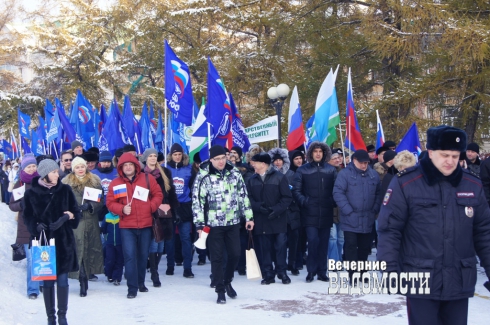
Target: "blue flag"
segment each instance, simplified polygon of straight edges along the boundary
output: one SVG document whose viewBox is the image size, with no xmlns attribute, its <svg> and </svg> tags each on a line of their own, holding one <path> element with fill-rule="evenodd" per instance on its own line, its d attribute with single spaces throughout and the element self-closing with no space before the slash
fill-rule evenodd
<svg viewBox="0 0 490 325">
<path fill-rule="evenodd" d="M 104 105 L 102 103 L 100 110 L 100 119 L 98 125 L 98 127 L 99 135 L 102 131 L 103 127 L 108 119 L 108 116 Z"/>
<path fill-rule="evenodd" d="M 141 140 L 143 148 L 142 149 L 143 151 L 149 148 L 154 148 L 154 144 L 153 139 L 150 128 L 150 122 L 148 114 L 148 110 L 146 102 L 145 102 L 142 110 L 142 114 L 140 119 L 139 124 L 141 131 Z"/>
<path fill-rule="evenodd" d="M 95 130 L 94 123 L 92 116 L 92 106 L 89 102 L 83 95 L 80 90 L 77 90 L 77 95 L 75 101 L 73 105 L 73 114 L 71 115 L 77 114 L 76 124 L 76 129 L 77 139 L 83 143 L 84 149 L 89 149 L 92 145 L 92 138 L 95 134 Z"/>
<path fill-rule="evenodd" d="M 161 112 L 162 111 L 158 110 L 158 121 L 156 133 L 155 142 L 155 149 L 156 147 L 159 152 L 164 152 L 163 147 L 165 145 L 163 145 L 165 134 L 162 119 Z"/>
<path fill-rule="evenodd" d="M 55 101 L 56 107 L 56 111 L 58 115 L 59 120 L 63 130 L 64 134 L 62 135 L 59 134 L 58 138 L 64 140 L 62 141 L 70 143 L 72 142 L 76 140 L 77 140 L 75 129 L 73 127 L 70 123 L 66 115 L 63 107 L 60 101 L 56 98 Z M 61 131 L 61 128 L 58 130 Z"/>
<path fill-rule="evenodd" d="M 122 120 L 124 126 L 128 136 L 131 142 L 136 148 L 138 154 L 143 154 L 141 142 L 141 133 L 138 122 L 133 114 L 129 96 L 127 94 L 124 99 L 124 104 Z"/>
<path fill-rule="evenodd" d="M 175 114 L 175 120 L 188 126 L 192 125 L 193 109 L 193 101 L 191 79 L 189 69 L 186 63 L 179 59 L 165 40 L 165 95 L 167 103 L 167 107 Z"/>
<path fill-rule="evenodd" d="M 212 145 L 222 145 L 220 146 L 231 148 L 233 142 L 231 130 L 232 115 L 229 98 L 223 81 L 209 58 L 208 59 L 208 82 L 207 95 L 208 101 L 205 112 L 207 122 L 211 123 L 212 127 Z"/>
<path fill-rule="evenodd" d="M 49 130 L 54 117 L 55 109 L 52 104 L 48 99 L 46 99 L 46 103 L 44 108 L 45 116 L 45 120 L 47 124 L 47 125 L 46 129 Z"/>
<path fill-rule="evenodd" d="M 31 153 L 31 149 L 25 138 L 21 136 L 21 147 L 23 151 L 24 156 L 26 154 L 27 154 Z M 41 127 L 40 125 L 39 129 Z M 34 131 L 33 133 L 35 133 Z"/>
<path fill-rule="evenodd" d="M 50 119 L 49 123 L 47 123 L 49 126 L 45 136 L 47 143 L 51 143 L 58 138 L 58 130 L 60 127 L 60 122 L 56 108 L 54 108 L 52 117 L 49 118 Z M 46 119 L 48 119 L 48 114 L 47 116 L 46 114 Z M 56 100 L 59 102 L 58 98 Z"/>
<path fill-rule="evenodd" d="M 24 137 L 29 139 L 31 138 L 29 130 L 29 125 L 30 127 L 31 120 L 30 116 L 26 114 L 21 112 L 20 109 L 17 109 L 18 114 L 18 118 L 19 134 Z"/>
<path fill-rule="evenodd" d="M 45 120 L 40 116 L 38 116 L 40 129 L 41 130 L 41 134 L 42 140 L 45 140 L 46 138 L 47 129 L 46 131 L 47 126 Z M 36 130 L 37 132 L 37 129 Z"/>
<path fill-rule="evenodd" d="M 415 156 L 417 160 L 418 156 L 421 152 L 421 147 L 419 138 L 418 129 L 415 122 L 414 122 L 409 129 L 405 135 L 402 139 L 400 143 L 396 148 L 396 152 L 400 152 L 404 150 L 408 150 L 410 152 L 415 155 Z"/>
<path fill-rule="evenodd" d="M 14 159 L 14 156 L 13 149 L 10 143 L 4 139 L 3 141 L 2 139 L 2 150 L 9 159 Z"/>
<path fill-rule="evenodd" d="M 35 156 L 44 155 L 44 150 L 43 146 L 42 139 L 39 138 L 38 135 L 41 131 L 40 130 L 40 125 L 35 132 L 32 132 L 31 151 Z"/>
<path fill-rule="evenodd" d="M 229 93 L 230 104 L 232 113 L 232 126 L 233 146 L 238 146 L 242 149 L 244 153 L 249 151 L 250 143 L 244 127 L 242 121 L 235 104 L 231 93 Z"/>
<path fill-rule="evenodd" d="M 180 123 L 175 119 L 173 114 L 170 114 L 169 124 L 169 128 L 171 132 L 170 136 L 172 141 L 168 141 L 167 145 L 168 147 L 167 149 L 169 153 L 170 151 L 171 146 L 175 143 L 180 144 L 184 151 L 184 153 L 188 154 L 189 152 L 185 139 L 184 130 L 184 124 Z"/>
<path fill-rule="evenodd" d="M 129 139 L 127 136 L 126 131 L 122 122 L 121 116 L 115 100 L 112 101 L 111 107 L 111 111 L 105 124 L 100 136 L 98 147 L 100 151 L 110 151 L 113 155 L 118 148 L 122 148 L 125 144 L 129 143 Z"/>
</svg>

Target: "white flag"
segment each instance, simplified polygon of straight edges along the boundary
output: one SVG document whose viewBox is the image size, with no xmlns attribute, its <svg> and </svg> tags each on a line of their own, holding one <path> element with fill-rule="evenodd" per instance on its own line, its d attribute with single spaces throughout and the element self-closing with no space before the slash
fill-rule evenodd
<svg viewBox="0 0 490 325">
<path fill-rule="evenodd" d="M 16 201 L 24 197 L 25 191 L 25 184 L 19 188 L 13 189 L 12 193 L 15 201 Z"/>
<path fill-rule="evenodd" d="M 147 201 L 149 193 L 149 189 L 144 188 L 139 186 L 136 186 L 133 195 L 133 199 L 137 199 L 145 202 Z"/>
<path fill-rule="evenodd" d="M 89 187 L 85 187 L 84 190 L 83 200 L 88 200 L 97 202 L 101 202 L 100 201 L 102 194 L 102 190 L 97 189 Z"/>
</svg>

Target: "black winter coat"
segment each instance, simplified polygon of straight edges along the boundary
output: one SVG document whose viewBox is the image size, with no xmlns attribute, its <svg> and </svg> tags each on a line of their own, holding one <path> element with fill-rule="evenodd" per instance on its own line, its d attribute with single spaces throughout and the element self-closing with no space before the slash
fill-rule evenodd
<svg viewBox="0 0 490 325">
<path fill-rule="evenodd" d="M 378 260 L 387 262 L 387 271 L 412 272 L 430 272 L 430 294 L 415 296 L 419 298 L 441 300 L 455 300 L 473 296 L 477 277 L 477 253 L 488 277 L 490 277 L 490 210 L 484 196 L 482 186 L 478 178 L 458 166 L 451 176 L 444 177 L 426 156 L 419 165 L 400 172 L 392 181 L 383 202 L 378 220 Z M 407 286 L 412 287 L 410 281 Z"/>
<path fill-rule="evenodd" d="M 288 224 L 289 224 L 291 229 L 295 230 L 301 227 L 301 224 L 300 209 L 293 196 L 293 199 L 287 210 L 287 214 Z M 295 175 L 295 171 L 291 169 L 289 169 L 286 173 L 285 175 L 288 181 L 291 191 L 292 193 L 292 186 Z"/>
<path fill-rule="evenodd" d="M 258 235 L 263 234 L 275 234 L 287 232 L 287 215 L 286 210 L 292 201 L 292 197 L 287 178 L 281 173 L 271 168 L 266 173 L 264 182 L 258 174 L 254 174 L 247 182 L 247 189 L 254 216 L 254 233 Z M 269 220 L 269 214 L 262 213 L 260 208 L 262 204 L 266 207 L 271 209 L 278 216 Z"/>
<path fill-rule="evenodd" d="M 487 202 L 488 202 L 490 206 L 490 159 L 487 158 L 481 162 L 480 169 L 480 176 Z"/>
<path fill-rule="evenodd" d="M 24 200 L 25 204 L 24 214 L 24 221 L 32 237 L 41 238 L 36 228 L 39 223 L 45 223 L 48 227 L 50 223 L 55 222 L 67 211 L 72 212 L 75 218 L 67 221 L 58 229 L 54 231 L 47 230 L 46 235 L 48 239 L 55 238 L 57 265 L 57 274 L 61 274 L 65 273 L 78 271 L 79 266 L 77 261 L 76 246 L 73 230 L 77 228 L 81 217 L 80 211 L 74 195 L 70 186 L 61 183 L 60 178 L 57 185 L 49 189 L 38 184 L 39 177 L 35 177 L 32 182 L 32 188 L 25 192 Z"/>
<path fill-rule="evenodd" d="M 332 194 L 335 181 L 337 177 L 337 172 L 335 168 L 327 163 L 323 162 L 310 162 L 298 168 L 295 175 L 293 183 L 293 195 L 301 210 L 301 219 L 303 227 L 331 228 L 333 223 L 333 209 L 335 205 Z"/>
</svg>

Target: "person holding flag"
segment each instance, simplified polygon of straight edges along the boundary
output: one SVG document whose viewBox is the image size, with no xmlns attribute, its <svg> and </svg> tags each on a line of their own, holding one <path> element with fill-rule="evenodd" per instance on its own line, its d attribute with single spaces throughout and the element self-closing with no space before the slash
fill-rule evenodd
<svg viewBox="0 0 490 325">
<path fill-rule="evenodd" d="M 69 273 L 69 278 L 78 279 L 80 283 L 80 297 L 86 297 L 88 288 L 88 276 L 91 274 L 100 274 L 104 273 L 102 244 L 99 235 L 100 233 L 98 215 L 99 210 L 103 208 L 103 200 L 100 196 L 90 195 L 94 189 L 97 190 L 102 194 L 102 188 L 100 178 L 88 170 L 86 161 L 80 157 L 76 157 L 72 162 L 72 172 L 62 179 L 62 183 L 70 186 L 80 207 L 80 211 L 82 215 L 78 228 L 74 231 L 76 243 L 78 263 L 80 267 L 78 272 Z"/>
<path fill-rule="evenodd" d="M 127 281 L 128 291 L 127 298 L 132 299 L 136 297 L 138 292 L 148 292 L 148 288 L 145 285 L 146 268 L 152 235 L 152 213 L 156 212 L 163 201 L 163 195 L 160 187 L 154 177 L 149 177 L 143 172 L 139 162 L 135 156 L 130 153 L 124 153 L 120 158 L 117 166 L 118 176 L 110 183 L 107 195 L 107 206 L 109 211 L 120 216 L 120 220 L 119 224 L 124 258 L 125 272 Z M 147 195 L 139 195 L 138 193 L 147 192 Z"/>
</svg>

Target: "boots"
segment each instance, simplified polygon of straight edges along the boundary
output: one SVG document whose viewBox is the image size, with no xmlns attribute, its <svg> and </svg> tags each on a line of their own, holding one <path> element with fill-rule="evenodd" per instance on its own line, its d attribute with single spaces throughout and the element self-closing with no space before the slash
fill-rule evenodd
<svg viewBox="0 0 490 325">
<path fill-rule="evenodd" d="M 61 287 L 57 286 L 58 311 L 58 324 L 61 325 L 68 325 L 67 321 L 66 316 L 68 305 L 68 301 L 69 287 Z"/>
<path fill-rule="evenodd" d="M 55 306 L 55 299 L 54 286 L 52 287 L 44 287 L 43 290 L 43 295 L 45 306 L 46 312 L 48 319 L 47 325 L 56 325 Z"/>
<path fill-rule="evenodd" d="M 151 278 L 154 287 L 161 287 L 161 283 L 159 279 L 158 268 L 158 263 L 160 258 L 158 257 L 159 253 L 150 253 L 149 256 Z"/>
<path fill-rule="evenodd" d="M 80 267 L 79 273 L 80 291 L 80 297 L 85 297 L 87 296 L 88 284 L 88 279 L 83 263 L 82 264 Z"/>
</svg>

